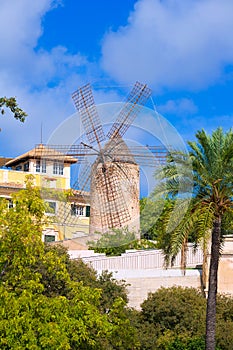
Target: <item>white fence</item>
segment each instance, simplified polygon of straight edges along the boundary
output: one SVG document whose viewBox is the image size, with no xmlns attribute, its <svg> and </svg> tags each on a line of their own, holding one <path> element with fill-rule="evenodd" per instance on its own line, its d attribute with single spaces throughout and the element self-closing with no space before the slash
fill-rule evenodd
<svg viewBox="0 0 233 350">
<path fill-rule="evenodd" d="M 130 251 L 119 256 L 110 257 L 102 256 L 95 256 L 82 258 L 85 262 L 90 264 L 94 269 L 99 270 L 116 270 L 139 269 L 160 269 L 164 267 L 164 256 L 161 250 L 145 250 L 143 251 Z M 203 257 L 203 253 L 201 249 L 197 248 L 195 254 L 192 248 L 193 247 L 189 246 L 187 252 L 187 267 L 195 267 L 198 265 L 202 265 Z M 174 267 L 180 267 L 181 255 L 180 253 L 176 258 L 174 262 Z"/>
</svg>

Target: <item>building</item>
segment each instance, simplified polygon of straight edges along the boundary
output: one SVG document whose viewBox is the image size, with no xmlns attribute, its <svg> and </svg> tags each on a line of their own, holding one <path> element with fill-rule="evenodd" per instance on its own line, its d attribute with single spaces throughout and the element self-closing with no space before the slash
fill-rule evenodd
<svg viewBox="0 0 233 350">
<path fill-rule="evenodd" d="M 88 193 L 83 194 L 70 188 L 71 172 L 71 165 L 76 163 L 77 159 L 60 153 L 41 144 L 31 150 L 15 158 L 0 158 L 0 196 L 9 200 L 9 206 L 13 205 L 11 197 L 13 193 L 25 188 L 26 175 L 31 174 L 34 176 L 34 180 L 35 186 L 41 187 L 41 196 L 47 202 L 46 211 L 46 215 L 50 218 L 48 227 L 43 228 L 43 241 L 56 241 L 84 236 L 89 234 L 90 201 Z"/>
</svg>

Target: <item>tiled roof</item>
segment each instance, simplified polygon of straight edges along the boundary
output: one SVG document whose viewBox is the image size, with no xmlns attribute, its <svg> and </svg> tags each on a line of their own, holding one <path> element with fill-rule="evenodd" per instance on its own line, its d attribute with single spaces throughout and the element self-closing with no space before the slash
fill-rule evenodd
<svg viewBox="0 0 233 350">
<path fill-rule="evenodd" d="M 33 158 L 38 159 L 53 160 L 57 160 L 61 161 L 65 163 L 76 163 L 77 159 L 73 157 L 69 156 L 66 155 L 51 148 L 49 148 L 42 144 L 40 144 L 31 150 L 17 157 L 10 160 L 6 163 L 5 162 L 5 166 L 9 167 L 14 166 L 23 161 Z"/>
<path fill-rule="evenodd" d="M 6 163 L 13 159 L 13 158 L 0 157 L 0 167 L 4 166 Z"/>
</svg>

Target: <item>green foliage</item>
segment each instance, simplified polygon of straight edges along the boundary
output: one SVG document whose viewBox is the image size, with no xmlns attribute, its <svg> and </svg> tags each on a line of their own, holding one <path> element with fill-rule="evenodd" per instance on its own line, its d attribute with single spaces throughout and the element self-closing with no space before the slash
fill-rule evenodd
<svg viewBox="0 0 233 350">
<path fill-rule="evenodd" d="M 45 244 L 45 254 L 48 254 L 53 257 L 54 264 L 58 265 L 60 260 L 65 265 L 71 280 L 77 282 L 81 282 L 85 286 L 93 288 L 98 288 L 101 292 L 99 300 L 99 308 L 104 313 L 111 309 L 116 299 L 120 297 L 126 304 L 128 300 L 126 289 L 127 285 L 124 280 L 119 281 L 113 278 L 112 273 L 104 270 L 100 275 L 97 275 L 96 271 L 91 267 L 84 263 L 81 259 L 71 260 L 67 252 L 66 248 L 60 245 L 55 245 Z M 56 280 L 56 276 L 54 273 L 57 267 L 53 269 L 53 273 L 51 274 L 47 266 L 45 266 L 43 261 L 37 268 L 43 276 L 42 280 L 47 294 L 56 295 L 68 295 L 69 291 L 66 287 L 65 281 L 61 279 Z"/>
<path fill-rule="evenodd" d="M 153 198 L 153 196 L 148 197 L 150 198 L 142 198 L 140 201 L 140 221 L 141 237 L 148 239 L 157 241 L 159 236 L 159 235 L 163 229 L 164 226 L 162 217 L 165 209 L 169 203 L 169 200 L 168 200 Z"/>
<path fill-rule="evenodd" d="M 60 297 L 49 298 L 40 294 L 36 295 L 26 291 L 16 297 L 14 293 L 8 291 L 4 288 L 1 288 L 0 306 L 1 306 L 2 314 L 0 325 L 0 331 L 1 335 L 0 344 L 0 349 L 55 349 L 101 349 L 101 343 L 111 330 L 112 327 L 107 320 L 106 316 L 100 314 L 94 303 L 94 297 L 98 298 L 98 295 L 87 289 L 76 286 L 74 290 L 75 296 L 71 299 Z"/>
<path fill-rule="evenodd" d="M 136 237 L 135 233 L 129 231 L 128 228 L 124 228 L 126 229 L 113 229 L 112 232 L 107 232 L 101 235 L 100 239 L 96 242 L 92 241 L 88 242 L 89 248 L 89 249 L 93 249 L 96 252 L 100 253 L 104 253 L 109 256 L 116 255 L 120 255 L 125 252 L 126 249 L 130 249 L 131 246 L 136 239 Z"/>
<path fill-rule="evenodd" d="M 183 332 L 188 332 L 191 336 L 201 334 L 203 333 L 205 325 L 205 313 L 206 301 L 201 292 L 193 288 L 171 287 L 173 288 L 161 288 L 154 293 L 149 294 L 148 298 L 142 304 L 142 315 L 145 320 L 159 327 L 162 332 L 169 330 L 175 331 L 178 335 Z"/>
<path fill-rule="evenodd" d="M 91 269 L 78 262 L 71 262 L 66 251 L 62 247 L 44 245 L 41 239 L 43 219 L 44 205 L 37 190 L 32 187 L 31 178 L 29 178 L 27 188 L 14 197 L 15 207 L 9 210 L 3 200 L 0 204 L 1 235 L 0 246 L 0 306 L 1 310 L 0 323 L 0 348 L 4 350 L 13 349 L 46 349 L 50 350 L 65 349 L 137 349 L 135 330 L 130 324 L 125 313 L 125 301 L 115 294 L 122 294 L 126 301 L 125 287 L 117 283 L 107 273 L 98 279 Z M 88 275 L 85 280 L 84 275 L 88 270 Z M 103 293 L 104 298 L 100 299 Z M 108 309 L 108 313 L 104 312 Z"/>
<path fill-rule="evenodd" d="M 134 312 L 134 314 L 129 316 L 134 326 L 138 331 L 138 337 L 141 344 L 141 349 L 150 350 L 156 349 L 163 350 L 171 350 L 176 349 L 183 350 L 198 350 L 205 349 L 205 324 L 206 300 L 200 291 L 193 288 L 172 287 L 170 288 L 161 288 L 155 292 L 149 294 L 147 299 L 141 305 L 142 309 L 141 313 Z M 233 332 L 231 331 L 233 326 L 233 298 L 226 296 L 218 296 L 217 303 L 217 321 L 216 344 L 216 350 L 231 350 L 233 342 Z"/>
<path fill-rule="evenodd" d="M 118 281 L 117 280 L 113 278 L 112 272 L 105 271 L 101 271 L 103 272 L 98 276 L 97 281 L 97 287 L 102 289 L 102 291 L 100 299 L 100 306 L 103 311 L 106 312 L 111 309 L 113 305 L 115 300 L 120 297 L 124 302 L 124 303 L 128 303 L 128 299 L 126 289 L 127 285 L 125 281 L 124 280 Z"/>
<path fill-rule="evenodd" d="M 205 350 L 205 342 L 204 338 L 196 338 L 183 340 L 178 338 L 168 345 L 167 350 Z M 217 348 L 216 350 L 218 350 Z"/>
<path fill-rule="evenodd" d="M 12 289 L 19 294 L 25 288 L 31 290 L 41 290 L 42 286 L 39 281 L 39 275 L 35 270 L 35 274 L 30 267 L 35 266 L 37 260 L 41 255 L 43 251 L 43 245 L 41 239 L 41 226 L 43 222 L 44 210 L 43 201 L 39 198 L 39 193 L 37 189 L 33 190 L 31 186 L 30 177 L 28 180 L 26 189 L 17 193 L 13 197 L 15 206 L 9 210 L 7 210 L 5 201 L 3 200 L 0 207 L 0 234 L 1 238 L 0 243 L 0 275 L 2 280 L 8 288 Z"/>
<path fill-rule="evenodd" d="M 3 114 L 5 113 L 4 107 L 8 108 L 13 114 L 15 119 L 20 120 L 18 121 L 24 122 L 27 115 L 20 107 L 19 109 L 16 99 L 13 97 L 8 98 L 6 97 L 1 97 L 0 100 L 0 113 Z"/>
<path fill-rule="evenodd" d="M 128 228 L 121 229 L 112 229 L 112 232 L 107 232 L 101 235 L 101 238 L 96 242 L 92 241 L 88 242 L 89 248 L 99 253 L 104 253 L 108 256 L 119 256 L 127 250 L 132 249 L 140 250 L 141 249 L 152 249 L 156 247 L 154 243 L 144 239 L 137 239 L 136 233 L 128 231 Z"/>
<path fill-rule="evenodd" d="M 190 148 L 189 154 L 185 154 L 180 152 L 174 152 L 169 155 L 167 165 L 157 173 L 157 177 L 161 180 L 156 191 L 163 196 L 169 196 L 173 199 L 177 199 L 178 192 L 180 196 L 177 204 L 181 204 L 181 197 L 184 202 L 184 208 L 175 206 L 172 213 L 168 212 L 167 229 L 171 236 L 169 250 L 165 251 L 167 262 L 173 259 L 181 250 L 183 269 L 185 266 L 185 258 L 186 248 L 189 236 L 192 235 L 196 243 L 202 242 L 204 255 L 206 255 L 208 242 L 211 234 L 211 255 L 209 273 L 208 296 L 206 320 L 206 347 L 209 349 L 215 349 L 216 302 L 217 286 L 217 278 L 219 261 L 221 246 L 224 240 L 224 222 L 227 223 L 227 218 L 232 217 L 233 209 L 233 200 L 232 196 L 233 186 L 232 178 L 233 168 L 233 131 L 223 132 L 222 128 L 219 128 L 209 135 L 203 130 L 196 132 L 196 141 L 188 143 Z M 193 184 L 192 198 L 189 208 L 185 207 L 185 199 L 188 204 L 190 184 Z M 191 161 L 193 172 L 189 172 Z M 203 270 L 206 277 L 205 265 Z"/>
</svg>

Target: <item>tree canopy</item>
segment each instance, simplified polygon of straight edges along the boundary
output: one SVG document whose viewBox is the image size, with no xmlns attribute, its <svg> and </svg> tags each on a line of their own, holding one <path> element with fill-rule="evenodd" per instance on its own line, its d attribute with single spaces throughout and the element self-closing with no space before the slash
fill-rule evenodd
<svg viewBox="0 0 233 350">
<path fill-rule="evenodd" d="M 8 210 L 6 200 L 0 200 L 0 305 L 1 309 L 0 326 L 0 349 L 7 349 L 103 349 L 128 349 L 137 348 L 137 343 L 135 331 L 125 314 L 126 297 L 124 284 L 116 283 L 109 275 L 102 275 L 99 280 L 93 271 L 86 268 L 89 272 L 89 277 L 79 273 L 82 269 L 79 262 L 71 262 L 66 252 L 58 247 L 45 245 L 41 239 L 44 214 L 44 204 L 40 197 L 39 189 L 32 188 L 30 178 L 26 189 L 19 192 L 13 198 L 14 206 Z"/>
<path fill-rule="evenodd" d="M 208 297 L 206 323 L 206 350 L 215 350 L 215 332 L 216 310 L 217 280 L 218 269 L 221 244 L 224 239 L 224 221 L 232 217 L 233 209 L 233 200 L 232 196 L 233 186 L 232 178 L 233 170 L 233 134 L 232 130 L 224 133 L 221 127 L 209 135 L 203 130 L 197 132 L 196 137 L 197 141 L 189 142 L 189 154 L 185 154 L 180 152 L 174 152 L 169 155 L 167 164 L 164 169 L 158 173 L 158 177 L 161 181 L 157 190 L 162 194 L 168 196 L 172 199 L 177 199 L 180 209 L 185 201 L 187 189 L 192 182 L 193 186 L 193 191 L 190 205 L 185 213 L 181 210 L 177 210 L 177 206 L 168 210 L 167 223 L 167 230 L 170 234 L 170 244 L 169 249 L 165 252 L 168 257 L 174 257 L 181 249 L 185 257 L 187 241 L 190 234 L 192 233 L 196 243 L 202 242 L 204 251 L 206 250 L 209 240 L 211 241 L 211 255 L 208 288 Z M 192 176 L 186 170 L 191 161 L 193 170 Z M 184 216 L 179 216 L 181 212 Z M 176 170 L 179 166 L 179 172 Z"/>
</svg>

